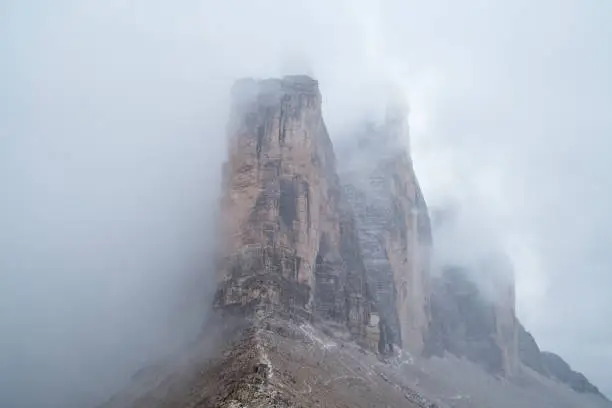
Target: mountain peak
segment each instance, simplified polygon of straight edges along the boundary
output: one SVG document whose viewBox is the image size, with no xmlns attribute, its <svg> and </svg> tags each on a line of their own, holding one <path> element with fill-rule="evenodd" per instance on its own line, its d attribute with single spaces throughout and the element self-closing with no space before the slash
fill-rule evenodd
<svg viewBox="0 0 612 408">
<path fill-rule="evenodd" d="M 107 403 L 106 408 L 238 407 L 347 407 L 469 408 L 611 407 L 583 377 L 555 355 L 542 353 L 515 317 L 514 280 L 499 280 L 491 273 L 490 293 L 474 282 L 474 274 L 461 265 L 444 265 L 441 274 L 435 274 L 431 259 L 435 246 L 429 212 L 407 150 L 395 140 L 408 134 L 405 106 L 390 105 L 385 123 L 360 129 L 337 161 L 322 115 L 318 81 L 301 75 L 265 80 L 243 79 L 234 84 L 228 131 L 228 156 L 223 168 L 222 193 L 219 205 L 217 255 L 218 286 L 214 299 L 215 310 L 198 342 L 170 362 L 146 369 L 136 376 L 134 385 Z M 478 267 L 488 270 L 507 267 L 506 263 L 484 258 Z"/>
</svg>

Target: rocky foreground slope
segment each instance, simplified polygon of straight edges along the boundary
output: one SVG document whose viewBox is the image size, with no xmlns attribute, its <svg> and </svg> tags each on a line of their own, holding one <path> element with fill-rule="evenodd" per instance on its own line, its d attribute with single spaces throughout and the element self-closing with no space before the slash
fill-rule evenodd
<svg viewBox="0 0 612 408">
<path fill-rule="evenodd" d="M 407 137 L 407 124 L 401 106 L 391 105 L 385 123 L 364 125 L 338 153 L 338 163 L 322 118 L 321 95 L 316 81 L 303 75 L 280 79 L 239 81 L 234 88 L 219 230 L 218 289 L 214 301 L 216 312 L 199 340 L 180 354 L 138 372 L 132 384 L 108 402 L 104 407 L 441 407 L 539 407 L 611 407 L 610 403 L 583 377 L 553 355 L 543 353 L 515 317 L 513 282 L 493 279 L 477 286 L 463 266 L 448 265 L 434 271 L 430 258 L 435 248 L 428 211 L 408 154 L 400 140 Z"/>
</svg>

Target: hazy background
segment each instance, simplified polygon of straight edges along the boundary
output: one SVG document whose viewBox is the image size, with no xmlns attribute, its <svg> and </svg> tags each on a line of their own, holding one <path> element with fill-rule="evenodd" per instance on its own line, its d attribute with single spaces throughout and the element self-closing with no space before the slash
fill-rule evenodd
<svg viewBox="0 0 612 408">
<path fill-rule="evenodd" d="M 102 399 L 128 379 L 134 369 L 194 336 L 210 302 L 210 249 L 220 166 L 224 153 L 224 132 L 229 87 L 236 76 L 276 76 L 288 72 L 309 72 L 321 80 L 325 115 L 333 137 L 355 122 L 381 113 L 389 84 L 403 91 L 410 102 L 413 157 L 427 200 L 433 207 L 451 202 L 462 208 L 462 245 L 471 248 L 493 244 L 507 250 L 516 268 L 519 316 L 544 349 L 556 352 L 612 396 L 612 299 L 611 295 L 612 189 L 610 153 L 612 146 L 612 3 L 596 0 L 485 1 L 317 0 L 288 2 L 277 0 L 175 0 L 6 1 L 0 6 L 0 407 L 81 407 L 87 401 Z"/>
</svg>

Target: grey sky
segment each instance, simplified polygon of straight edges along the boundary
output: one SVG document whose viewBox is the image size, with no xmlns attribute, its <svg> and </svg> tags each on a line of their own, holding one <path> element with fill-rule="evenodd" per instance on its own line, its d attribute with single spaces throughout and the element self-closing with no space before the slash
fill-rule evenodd
<svg viewBox="0 0 612 408">
<path fill-rule="evenodd" d="M 543 348 L 557 352 L 611 396 L 612 345 L 610 276 L 612 235 L 610 161 L 612 126 L 612 4 L 599 0 L 484 1 L 320 0 L 285 2 L 279 0 L 75 1 L 8 1 L 0 5 L 0 262 L 0 320 L 4 332 L 0 358 L 0 396 L 16 406 L 31 406 L 50 401 L 63 407 L 67 400 L 97 398 L 114 387 L 135 367 L 192 335 L 199 317 L 194 310 L 208 300 L 199 294 L 211 286 L 197 277 L 208 268 L 206 247 L 211 241 L 219 171 L 224 151 L 224 130 L 230 84 L 237 76 L 275 76 L 288 72 L 308 71 L 320 79 L 324 98 L 324 111 L 333 137 L 338 137 L 356 121 L 382 113 L 387 85 L 403 90 L 411 104 L 412 148 L 417 171 L 430 206 L 455 201 L 464 208 L 465 240 L 473 247 L 493 241 L 506 247 L 516 267 L 519 315 Z"/>
</svg>

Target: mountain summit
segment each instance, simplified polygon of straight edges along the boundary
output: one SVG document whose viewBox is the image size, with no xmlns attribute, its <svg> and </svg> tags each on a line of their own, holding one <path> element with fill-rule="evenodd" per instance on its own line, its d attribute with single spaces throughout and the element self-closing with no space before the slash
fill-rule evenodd
<svg viewBox="0 0 612 408">
<path fill-rule="evenodd" d="M 224 165 L 218 229 L 216 313 L 205 325 L 201 338 L 181 354 L 139 371 L 125 390 L 111 399 L 104 407 L 200 407 L 418 407 L 423 408 L 612 407 L 608 400 L 582 375 L 573 371 L 559 356 L 543 352 L 516 318 L 513 279 L 497 279 L 510 268 L 498 257 L 483 259 L 478 276 L 488 276 L 486 282 L 474 282 L 472 271 L 464 265 L 434 265 L 435 235 L 425 198 L 420 187 L 406 145 L 409 139 L 406 107 L 392 102 L 384 123 L 363 124 L 335 153 L 322 116 L 321 95 L 317 81 L 305 75 L 275 79 L 238 81 L 232 90 L 232 105 L 228 128 L 228 158 Z"/>
</svg>

